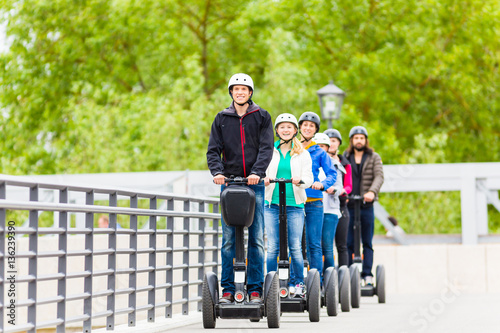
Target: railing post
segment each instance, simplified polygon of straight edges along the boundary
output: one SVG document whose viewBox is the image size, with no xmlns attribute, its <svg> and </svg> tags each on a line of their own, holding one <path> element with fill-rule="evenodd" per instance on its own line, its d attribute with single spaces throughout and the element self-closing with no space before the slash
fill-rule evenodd
<svg viewBox="0 0 500 333">
<path fill-rule="evenodd" d="M 167 217 L 166 228 L 169 232 L 167 235 L 167 239 L 166 246 L 170 249 L 166 254 L 166 265 L 170 267 L 166 272 L 166 283 L 171 285 L 166 288 L 166 302 L 170 302 L 170 306 L 166 307 L 165 314 L 165 318 L 171 318 L 173 311 L 173 304 L 172 306 L 173 298 L 173 258 L 174 236 L 174 227 L 173 225 L 174 217 Z M 173 211 L 174 207 L 174 199 L 169 199 L 167 203 L 167 211 Z"/>
<path fill-rule="evenodd" d="M 488 235 L 488 204 L 487 193 L 484 191 L 487 191 L 486 182 L 488 180 L 484 179 L 477 179 L 476 182 L 477 187 L 476 188 L 476 217 L 477 229 L 478 235 Z"/>
<path fill-rule="evenodd" d="M 65 333 L 66 315 L 66 300 L 67 292 L 66 288 L 67 278 L 67 245 L 68 229 L 67 231 L 68 223 L 68 213 L 61 211 L 59 214 L 59 223 L 58 227 L 64 229 L 63 233 L 59 234 L 58 240 L 58 246 L 59 251 L 63 252 L 63 255 L 58 258 L 58 273 L 63 275 L 63 278 L 58 280 L 58 296 L 63 297 L 63 300 L 57 303 L 57 318 L 64 321 L 56 327 L 57 333 Z M 59 203 L 66 204 L 68 203 L 68 189 L 63 189 L 59 191 Z"/>
<path fill-rule="evenodd" d="M 199 218 L 198 228 L 201 232 L 198 238 L 198 246 L 202 248 L 202 250 L 198 252 L 198 261 L 202 266 L 198 268 L 198 280 L 203 281 L 204 277 L 204 273 L 205 253 L 205 238 L 206 236 L 205 231 L 205 227 L 206 223 L 205 218 Z M 205 212 L 205 203 L 206 202 L 202 201 L 199 203 L 199 207 L 198 211 L 201 213 Z M 198 288 L 198 295 L 202 295 L 203 291 L 203 285 L 199 283 Z M 202 312 L 202 301 L 198 301 L 198 311 Z"/>
<path fill-rule="evenodd" d="M 27 331 L 30 333 L 36 333 L 36 325 L 37 315 L 36 311 L 37 307 L 37 266 L 38 244 L 38 210 L 29 210 L 29 227 L 36 231 L 29 234 L 29 251 L 34 255 L 29 258 L 29 275 L 35 278 L 32 281 L 28 282 L 28 299 L 33 300 L 33 304 L 28 306 L 28 323 L 33 325 L 35 327 Z M 30 201 L 38 201 L 39 193 L 39 189 L 38 185 L 30 186 Z"/>
<path fill-rule="evenodd" d="M 149 267 L 155 268 L 148 273 L 148 282 L 149 286 L 152 286 L 152 289 L 148 291 L 148 304 L 153 306 L 148 311 L 148 322 L 155 322 L 155 306 L 156 302 L 155 298 L 156 288 L 156 252 L 157 244 L 156 246 L 157 228 L 157 220 L 156 216 L 149 216 L 149 228 L 154 232 L 149 235 L 149 248 L 155 250 L 149 253 Z M 150 210 L 157 210 L 157 197 L 150 198 Z"/>
<path fill-rule="evenodd" d="M 128 318 L 128 326 L 135 326 L 136 320 L 136 307 L 137 285 L 137 227 L 137 215 L 130 215 L 130 227 L 134 232 L 130 236 L 130 247 L 133 251 L 129 257 L 129 267 L 134 270 L 129 276 L 129 288 L 133 289 L 129 296 L 129 307 L 132 308 L 132 312 L 129 313 Z M 130 208 L 138 208 L 138 199 L 137 195 L 130 198 Z"/>
<path fill-rule="evenodd" d="M 87 315 L 88 317 L 83 323 L 83 329 L 84 333 L 89 333 L 92 329 L 92 304 L 93 282 L 93 253 L 94 249 L 93 245 L 94 229 L 94 213 L 85 213 L 85 228 L 91 230 L 85 234 L 85 250 L 91 252 L 85 256 L 85 271 L 90 274 L 84 278 L 84 293 L 90 295 L 83 300 L 84 307 L 84 315 Z M 86 193 L 86 205 L 94 205 L 94 191 L 92 190 Z"/>
<path fill-rule="evenodd" d="M 108 269 L 110 269 L 114 272 L 107 277 L 108 281 L 107 288 L 113 292 L 107 296 L 107 311 L 113 311 L 111 315 L 107 316 L 106 321 L 107 330 L 113 330 L 115 323 L 115 301 L 116 279 L 116 262 L 117 240 L 117 236 L 116 232 L 117 226 L 117 214 L 111 213 L 109 215 L 109 228 L 113 228 L 113 232 L 108 236 L 108 242 L 109 248 L 114 251 L 108 256 Z M 109 207 L 117 207 L 117 192 L 109 194 Z"/>
<path fill-rule="evenodd" d="M 2 208 L 0 210 L 0 279 L 1 277 L 0 286 L 0 303 L 2 303 L 2 307 L 0 307 L 0 329 L 3 333 L 4 329 L 5 311 L 4 311 L 6 304 L 4 296 L 5 280 L 5 263 L 6 253 L 5 249 L 6 229 L 6 210 Z M 6 199 L 6 186 L 5 182 L 0 182 L 0 199 Z"/>
<path fill-rule="evenodd" d="M 464 165 L 462 166 L 461 181 L 461 215 L 462 237 L 462 244 L 473 245 L 477 244 L 478 240 L 478 236 L 476 218 L 476 179 L 473 166 Z"/>
<path fill-rule="evenodd" d="M 190 263 L 189 256 L 189 250 L 190 244 L 189 240 L 190 234 L 190 220 L 189 216 L 184 218 L 183 229 L 184 234 L 183 237 L 183 248 L 184 246 L 183 255 L 183 263 L 187 266 L 182 271 L 183 278 L 183 282 L 187 282 L 182 288 L 182 298 L 187 301 L 182 305 L 182 313 L 186 316 L 189 312 L 189 267 Z M 188 212 L 190 209 L 190 201 L 185 199 L 184 204 L 184 211 Z"/>
<path fill-rule="evenodd" d="M 213 261 L 217 264 L 213 267 L 212 271 L 218 276 L 219 276 L 218 272 L 219 262 L 219 249 L 221 248 L 221 244 L 219 242 L 219 223 L 220 219 L 213 219 L 213 229 L 215 232 L 212 239 L 213 247 L 214 245 L 217 249 L 213 251 Z M 219 203 L 215 203 L 214 205 L 213 203 L 213 213 L 218 215 L 219 211 Z"/>
</svg>

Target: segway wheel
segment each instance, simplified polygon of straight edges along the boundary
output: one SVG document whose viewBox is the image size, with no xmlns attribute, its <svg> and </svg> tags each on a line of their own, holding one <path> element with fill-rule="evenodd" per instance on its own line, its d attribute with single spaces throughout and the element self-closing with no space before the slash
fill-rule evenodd
<svg viewBox="0 0 500 333">
<path fill-rule="evenodd" d="M 320 318 L 321 300 L 321 295 L 320 276 L 318 271 L 314 270 L 313 273 L 311 269 L 307 277 L 312 279 L 311 285 L 309 290 L 307 290 L 307 306 L 309 314 L 309 318 L 311 322 L 319 322 Z"/>
<path fill-rule="evenodd" d="M 206 329 L 211 328 L 215 328 L 216 321 L 216 317 L 214 303 L 211 296 L 206 274 L 203 281 L 202 294 L 202 309 L 203 327 Z"/>
<path fill-rule="evenodd" d="M 341 307 L 342 312 L 349 312 L 351 305 L 351 281 L 349 269 L 345 266 L 340 267 L 338 272 L 339 278 L 339 299 Z"/>
<path fill-rule="evenodd" d="M 332 272 L 328 281 L 327 285 L 325 285 L 325 299 L 327 311 L 328 316 L 337 316 L 339 311 L 339 301 L 338 278 L 338 274 L 336 270 L 332 267 L 329 268 Z"/>
<path fill-rule="evenodd" d="M 280 318 L 281 312 L 279 290 L 279 278 L 278 274 L 275 274 L 271 282 L 271 285 L 265 301 L 266 310 L 267 316 L 268 328 L 280 328 Z"/>
<path fill-rule="evenodd" d="M 376 283 L 375 290 L 378 297 L 378 302 L 381 303 L 385 303 L 386 301 L 385 286 L 385 269 L 383 265 L 378 265 L 376 269 Z"/>
<path fill-rule="evenodd" d="M 360 308 L 361 290 L 360 280 L 361 280 L 359 271 L 357 267 L 355 266 L 351 266 L 350 268 L 351 280 L 351 302 L 352 308 Z"/>
</svg>

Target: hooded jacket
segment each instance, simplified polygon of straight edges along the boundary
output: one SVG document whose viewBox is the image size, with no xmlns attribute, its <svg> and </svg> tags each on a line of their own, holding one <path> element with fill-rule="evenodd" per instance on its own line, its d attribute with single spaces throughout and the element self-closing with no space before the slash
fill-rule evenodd
<svg viewBox="0 0 500 333">
<path fill-rule="evenodd" d="M 312 169 L 314 178 L 314 182 L 319 181 L 319 169 L 322 168 L 325 173 L 326 177 L 325 179 L 321 181 L 325 189 L 327 189 L 334 185 L 336 180 L 337 174 L 336 170 L 331 160 L 331 157 L 321 148 L 313 141 L 307 148 L 312 160 Z M 315 190 L 311 188 L 306 188 L 307 198 L 323 198 L 323 194 L 321 190 Z"/>
<path fill-rule="evenodd" d="M 238 115 L 234 106 L 234 101 L 230 106 L 217 114 L 212 124 L 207 153 L 207 162 L 209 170 L 213 176 L 221 174 L 227 177 L 234 176 L 246 177 L 254 173 L 264 179 L 266 170 L 271 160 L 274 148 L 273 143 L 274 136 L 271 117 L 268 112 L 252 102 L 249 106 L 247 112 L 241 117 Z"/>
</svg>

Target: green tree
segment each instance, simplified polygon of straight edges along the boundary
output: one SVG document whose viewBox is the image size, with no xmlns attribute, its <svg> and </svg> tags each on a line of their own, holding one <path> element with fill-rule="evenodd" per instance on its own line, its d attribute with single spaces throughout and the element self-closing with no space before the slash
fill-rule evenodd
<svg viewBox="0 0 500 333">
<path fill-rule="evenodd" d="M 372 145 L 381 153 L 385 163 L 495 161 L 500 159 L 499 75 L 500 45 L 500 4 L 492 0 L 363 1 L 359 2 L 289 0 L 285 1 L 171 0 L 114 0 L 53 1 L 33 0 L 0 0 L 0 16 L 7 24 L 7 34 L 12 42 L 8 52 L 1 54 L 0 99 L 0 173 L 32 174 L 197 169 L 206 169 L 205 153 L 211 121 L 216 113 L 229 104 L 226 81 L 234 72 L 248 72 L 256 82 L 255 101 L 275 116 L 283 112 L 301 113 L 308 110 L 318 111 L 316 91 L 331 79 L 347 93 L 341 119 L 334 124 L 346 138 L 351 126 L 362 124 L 368 128 Z"/>
</svg>

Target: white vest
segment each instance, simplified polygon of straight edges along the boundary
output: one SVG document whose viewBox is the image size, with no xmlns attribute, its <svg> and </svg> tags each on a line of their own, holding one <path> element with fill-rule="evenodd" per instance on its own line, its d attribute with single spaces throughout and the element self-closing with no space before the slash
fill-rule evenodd
<svg viewBox="0 0 500 333">
<path fill-rule="evenodd" d="M 307 199 L 305 189 L 311 186 L 314 180 L 312 170 L 312 161 L 308 151 L 304 150 L 301 154 L 296 154 L 291 156 L 290 165 L 292 177 L 299 177 L 305 184 L 297 185 L 292 185 L 296 204 L 303 204 Z M 266 171 L 266 178 L 275 179 L 277 174 L 277 171 L 281 155 L 275 147 L 274 150 L 272 159 Z M 265 190 L 265 199 L 270 203 L 272 199 L 273 192 L 275 188 L 276 183 L 270 183 Z"/>
</svg>

